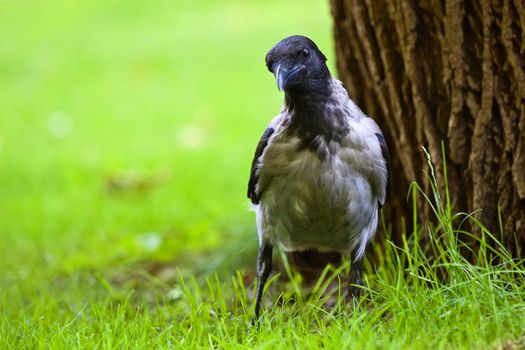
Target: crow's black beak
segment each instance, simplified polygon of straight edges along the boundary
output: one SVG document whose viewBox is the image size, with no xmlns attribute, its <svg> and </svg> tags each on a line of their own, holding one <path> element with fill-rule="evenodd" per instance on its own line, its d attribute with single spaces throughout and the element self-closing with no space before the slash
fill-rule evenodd
<svg viewBox="0 0 525 350">
<path fill-rule="evenodd" d="M 306 67 L 302 64 L 298 64 L 294 66 L 290 69 L 285 68 L 282 64 L 277 64 L 274 70 L 278 88 L 280 91 L 284 90 L 298 73 Z"/>
</svg>

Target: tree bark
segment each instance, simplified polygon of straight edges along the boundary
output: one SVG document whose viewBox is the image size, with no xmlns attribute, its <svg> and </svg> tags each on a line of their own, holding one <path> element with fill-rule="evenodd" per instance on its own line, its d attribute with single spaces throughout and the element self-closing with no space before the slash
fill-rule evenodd
<svg viewBox="0 0 525 350">
<path fill-rule="evenodd" d="M 420 0 L 331 0 L 338 72 L 350 95 L 382 128 L 390 148 L 390 162 L 389 195 L 385 209 L 386 222 L 392 223 L 394 240 L 398 240 L 405 224 L 411 221 L 413 205 L 406 200 L 410 183 L 416 180 L 424 189 L 429 190 L 427 162 L 422 151 L 423 145 L 432 157 L 438 182 L 443 185 L 442 141 L 445 149 L 449 188 L 455 211 L 470 213 L 479 210 L 474 215 L 516 255 L 523 256 L 525 241 L 525 35 L 525 1 L 521 0 Z M 419 215 L 430 220 L 430 211 L 419 201 Z M 474 232 L 480 233 L 473 224 Z"/>
</svg>

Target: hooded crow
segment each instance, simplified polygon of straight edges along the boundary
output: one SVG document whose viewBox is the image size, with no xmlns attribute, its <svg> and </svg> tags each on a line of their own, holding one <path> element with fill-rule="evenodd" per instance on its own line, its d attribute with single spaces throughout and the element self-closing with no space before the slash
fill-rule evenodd
<svg viewBox="0 0 525 350">
<path fill-rule="evenodd" d="M 248 186 L 248 193 L 255 210 L 260 248 L 257 261 L 258 282 L 256 294 L 255 319 L 259 316 L 264 286 L 272 269 L 272 247 L 279 244 L 288 252 L 304 253 L 307 258 L 310 251 L 335 252 L 351 259 L 349 294 L 358 299 L 361 284 L 362 263 L 366 246 L 375 234 L 378 221 L 378 211 L 385 201 L 387 180 L 387 146 L 379 126 L 362 111 L 349 97 L 341 82 L 332 77 L 326 65 L 326 58 L 313 41 L 303 36 L 290 36 L 277 43 L 266 55 L 266 67 L 275 75 L 278 89 L 285 92 L 284 104 L 279 115 L 270 122 L 256 148 Z"/>
</svg>

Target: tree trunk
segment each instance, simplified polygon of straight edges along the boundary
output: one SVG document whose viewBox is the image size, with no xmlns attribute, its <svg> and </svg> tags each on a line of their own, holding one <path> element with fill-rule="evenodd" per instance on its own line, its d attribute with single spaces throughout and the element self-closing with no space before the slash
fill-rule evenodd
<svg viewBox="0 0 525 350">
<path fill-rule="evenodd" d="M 433 160 L 438 181 L 443 185 L 442 141 L 445 149 L 448 179 L 454 210 L 469 213 L 481 209 L 474 215 L 499 238 L 502 234 L 503 243 L 514 253 L 522 257 L 525 244 L 525 35 L 525 2 L 508 0 L 455 1 L 451 0 L 331 0 L 337 60 L 339 75 L 353 99 L 378 122 L 385 134 L 390 150 L 389 195 L 385 209 L 386 222 L 392 222 L 394 239 L 398 241 L 402 225 L 401 218 L 410 223 L 413 206 L 406 200 L 410 183 L 414 180 L 428 190 L 428 169 L 422 146 L 428 150 Z M 430 214 L 428 208 L 421 207 L 418 213 L 428 219 Z"/>
</svg>

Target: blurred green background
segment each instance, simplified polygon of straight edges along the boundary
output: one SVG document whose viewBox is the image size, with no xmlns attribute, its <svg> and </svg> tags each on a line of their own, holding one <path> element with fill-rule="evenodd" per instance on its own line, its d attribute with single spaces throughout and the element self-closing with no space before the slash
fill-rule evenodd
<svg viewBox="0 0 525 350">
<path fill-rule="evenodd" d="M 0 271 L 4 293 L 21 295 L 42 288 L 55 276 L 85 269 L 109 269 L 140 260 L 180 261 L 178 268 L 194 270 L 192 256 L 202 256 L 209 272 L 240 255 L 245 266 L 254 264 L 257 244 L 254 216 L 245 193 L 253 151 L 267 123 L 279 110 L 283 99 L 264 63 L 264 55 L 280 39 L 293 34 L 307 35 L 316 41 L 333 65 L 330 12 L 326 1 L 114 1 L 26 1 L 2 0 L 0 6 L 0 253 L 2 260 Z"/>
</svg>

